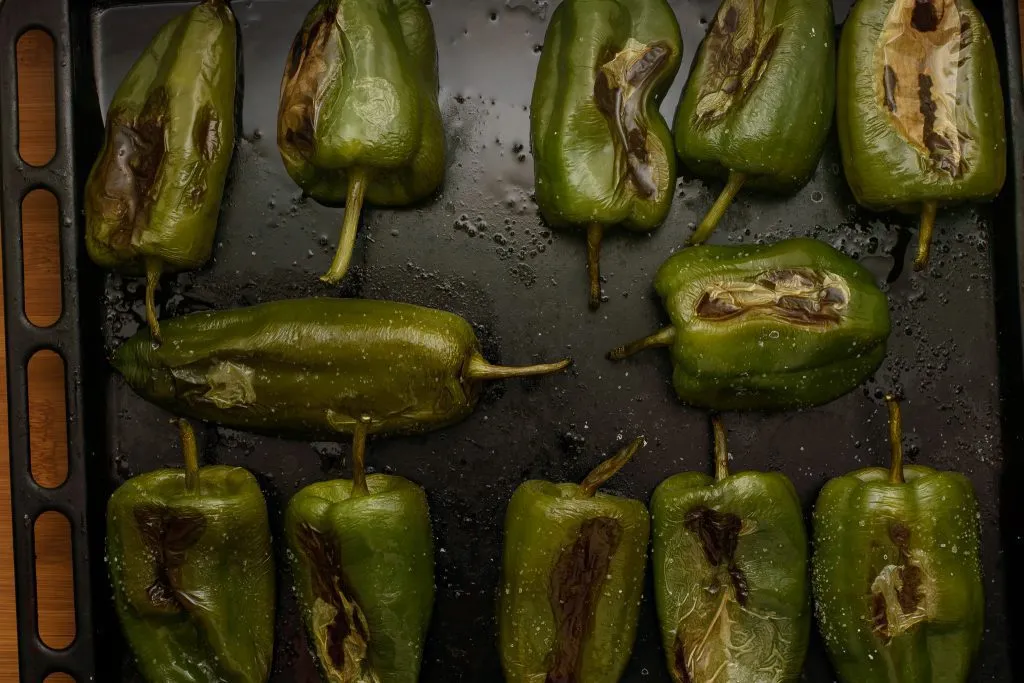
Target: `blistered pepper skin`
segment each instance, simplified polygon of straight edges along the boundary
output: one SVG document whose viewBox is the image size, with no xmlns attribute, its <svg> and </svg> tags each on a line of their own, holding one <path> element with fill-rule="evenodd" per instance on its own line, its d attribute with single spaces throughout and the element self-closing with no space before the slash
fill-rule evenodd
<svg viewBox="0 0 1024 683">
<path fill-rule="evenodd" d="M 727 187 L 691 239 L 691 243 L 701 243 L 706 240 L 741 187 L 788 193 L 805 186 L 818 165 L 831 127 L 835 105 L 835 25 L 831 3 L 814 0 L 770 0 L 766 2 L 728 0 L 721 5 L 700 48 L 676 113 L 674 125 L 675 147 L 684 166 L 700 177 L 728 180 Z"/>
<path fill-rule="evenodd" d="M 198 313 L 169 320 L 164 326 L 164 343 L 156 348 L 145 330 L 121 346 L 114 355 L 114 365 L 139 395 L 175 413 L 236 428 L 307 438 L 335 438 L 340 434 L 353 434 L 364 420 L 367 434 L 420 433 L 444 427 L 468 416 L 477 402 L 483 381 L 555 372 L 565 368 L 568 362 L 517 368 L 495 367 L 482 358 L 475 333 L 467 321 L 452 313 L 394 302 L 350 299 L 310 299 L 281 301 L 233 310 Z"/>
<path fill-rule="evenodd" d="M 984 594 L 979 556 L 978 506 L 972 485 L 964 475 L 918 466 L 903 466 L 899 426 L 894 431 L 894 455 L 891 469 L 868 468 L 831 480 L 821 491 L 814 510 L 813 584 L 819 628 L 839 679 L 844 683 L 965 683 L 982 640 L 984 624 Z"/>
<path fill-rule="evenodd" d="M 432 534 L 426 496 L 422 488 L 399 476 L 373 475 L 365 477 L 366 491 L 360 495 L 351 479 L 322 482 L 306 487 L 292 498 L 285 513 L 285 532 L 290 552 L 293 578 L 307 630 L 326 681 L 373 681 L 377 683 L 417 683 L 434 597 L 434 562 Z M 332 640 L 339 632 L 345 634 L 341 640 Z M 362 677 L 344 678 L 358 671 Z"/>
<path fill-rule="evenodd" d="M 843 395 L 864 381 L 882 362 L 891 328 L 888 301 L 869 271 L 826 244 L 812 239 L 791 239 L 771 245 L 732 246 L 702 245 L 681 250 L 662 265 L 654 282 L 672 324 L 652 336 L 613 350 L 608 357 L 618 361 L 646 348 L 670 347 L 674 369 L 673 383 L 679 398 L 689 405 L 717 410 L 780 410 L 825 404 Z"/>
<path fill-rule="evenodd" d="M 922 215 L 922 232 L 916 266 L 925 267 L 937 207 L 952 203 L 994 198 L 1006 182 L 1006 135 L 1003 98 L 995 49 L 983 18 L 970 0 L 864 0 L 856 3 L 843 27 L 839 50 L 837 122 L 845 174 L 858 203 L 875 210 L 897 209 Z"/>
<path fill-rule="evenodd" d="M 670 131 L 658 108 L 679 67 L 683 49 L 675 14 L 664 0 L 565 0 L 554 10 L 545 38 L 531 103 L 531 136 L 538 206 L 545 220 L 553 226 L 588 230 L 588 265 L 591 277 L 591 308 L 598 306 L 600 294 L 597 277 L 598 257 L 602 231 L 617 225 L 632 231 L 650 231 L 665 221 L 672 199 L 677 169 Z"/>
</svg>

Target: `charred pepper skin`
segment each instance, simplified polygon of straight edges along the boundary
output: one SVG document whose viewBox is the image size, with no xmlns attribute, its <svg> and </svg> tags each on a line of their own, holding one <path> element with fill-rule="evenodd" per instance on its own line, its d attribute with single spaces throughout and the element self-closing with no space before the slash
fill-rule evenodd
<svg viewBox="0 0 1024 683">
<path fill-rule="evenodd" d="M 499 598 L 499 647 L 507 683 L 612 683 L 618 681 L 629 659 L 634 641 L 643 586 L 650 523 L 646 507 L 639 501 L 596 492 L 599 487 L 627 463 L 645 443 L 642 436 L 591 472 L 582 484 L 528 481 L 519 486 L 513 496 L 506 515 L 502 587 Z"/>
<path fill-rule="evenodd" d="M 186 469 L 154 471 L 131 479 L 116 490 L 107 505 L 107 559 L 118 617 L 141 674 L 150 683 L 261 683 L 268 679 L 273 652 L 275 591 L 275 575 L 266 503 L 254 476 L 242 468 L 222 466 L 198 467 L 194 436 L 189 425 L 181 423 Z"/>
<path fill-rule="evenodd" d="M 967 680 L 983 635 L 984 597 L 979 555 L 978 507 L 972 485 L 965 476 L 923 466 L 903 466 L 899 406 L 889 397 L 892 461 L 889 469 L 869 468 L 830 481 L 822 490 L 814 510 L 813 584 L 819 627 L 834 666 L 842 683 L 962 683 Z"/>
<path fill-rule="evenodd" d="M 285 528 L 296 592 L 302 607 L 303 618 L 326 683 L 417 683 L 434 597 L 434 561 L 432 535 L 426 496 L 422 488 L 399 476 L 363 475 L 361 461 L 354 479 L 316 483 L 302 490 L 290 501 L 285 514 Z"/>
<path fill-rule="evenodd" d="M 658 486 L 652 499 L 654 588 L 667 664 L 674 683 L 756 683 L 767 680 L 783 683 L 799 681 L 808 643 L 811 617 L 807 538 L 801 505 L 791 481 L 780 473 L 748 472 L 729 474 L 725 428 L 717 417 L 714 421 L 716 478 L 695 471 L 675 475 Z"/>
<path fill-rule="evenodd" d="M 536 199 L 544 219 L 555 228 L 586 228 L 590 307 L 595 310 L 600 304 L 599 257 L 602 233 L 615 225 L 637 232 L 650 232 L 665 220 L 671 204 L 677 174 L 670 129 L 657 108 L 680 67 L 682 42 L 676 17 L 665 0 L 564 0 L 552 14 L 538 68 L 531 108 L 531 136 L 536 182 Z"/>
<path fill-rule="evenodd" d="M 835 25 L 831 3 L 816 0 L 725 0 L 719 9 L 700 48 L 675 116 L 674 130 L 675 146 L 683 165 L 699 176 L 726 179 L 726 187 L 690 239 L 690 244 L 701 244 L 709 237 L 738 192 L 744 187 L 784 193 L 794 192 L 807 184 L 818 164 L 831 126 L 835 107 Z"/>
<path fill-rule="evenodd" d="M 672 382 L 680 399 L 689 405 L 715 410 L 781 410 L 822 405 L 848 393 L 874 372 L 884 358 L 891 325 L 887 297 L 879 290 L 870 271 L 827 245 L 812 239 L 790 239 L 771 245 L 733 246 L 703 245 L 681 250 L 662 265 L 655 279 L 655 287 L 669 314 L 671 325 L 650 336 L 609 352 L 611 360 L 621 360 L 648 348 L 670 347 L 674 369 Z"/>
<path fill-rule="evenodd" d="M 122 81 L 109 108 L 103 147 L 87 181 L 85 192 L 86 245 L 91 260 L 99 266 L 131 274 L 147 274 L 147 318 L 155 338 L 160 338 L 154 298 L 161 274 L 200 268 L 210 259 L 234 144 L 237 67 L 237 27 L 232 11 L 225 0 L 205 0 L 163 27 Z"/>
<path fill-rule="evenodd" d="M 292 46 L 281 88 L 278 124 L 278 144 L 287 172 L 306 194 L 327 205 L 345 205 L 345 216 L 335 262 L 322 279 L 331 283 L 341 282 L 349 269 L 363 201 L 380 206 L 405 206 L 428 198 L 442 183 L 445 170 L 445 139 L 438 102 L 437 50 L 432 20 L 421 0 L 320 0 L 309 13 Z"/>
<path fill-rule="evenodd" d="M 138 394 L 174 413 L 241 429 L 309 438 L 334 438 L 341 434 L 425 433 L 458 422 L 472 413 L 484 381 L 554 373 L 566 368 L 570 361 L 514 368 L 491 365 L 482 357 L 474 330 L 466 320 L 448 312 L 386 301 L 324 298 L 273 302 L 234 310 L 197 313 L 169 320 L 164 327 L 164 343 L 156 348 L 145 330 L 122 345 L 115 354 L 114 365 Z"/>
<path fill-rule="evenodd" d="M 991 35 L 982 17 L 970 0 L 865 0 L 856 2 L 843 28 L 839 51 L 837 120 L 845 174 L 857 201 L 870 209 L 920 213 L 921 225 L 915 269 L 927 267 L 931 237 L 939 206 L 994 198 L 1004 185 L 1006 174 L 1006 132 L 999 69 Z"/>
</svg>

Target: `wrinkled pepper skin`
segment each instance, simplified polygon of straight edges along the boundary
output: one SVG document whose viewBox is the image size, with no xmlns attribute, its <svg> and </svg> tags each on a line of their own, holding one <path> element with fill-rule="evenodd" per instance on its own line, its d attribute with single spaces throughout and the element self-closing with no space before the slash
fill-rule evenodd
<svg viewBox="0 0 1024 683">
<path fill-rule="evenodd" d="M 807 539 L 800 502 L 791 481 L 780 473 L 746 472 L 729 475 L 725 430 L 719 419 L 715 420 L 716 478 L 697 472 L 680 473 L 659 484 L 652 499 L 654 588 L 668 668 L 675 683 L 747 683 L 799 681 L 808 642 L 811 618 Z"/>
<path fill-rule="evenodd" d="M 176 318 L 165 323 L 164 343 L 156 348 L 145 330 L 122 345 L 115 354 L 114 365 L 141 396 L 175 413 L 240 429 L 313 438 L 331 438 L 341 434 L 354 434 L 364 419 L 367 434 L 422 433 L 450 425 L 468 416 L 477 402 L 483 381 L 558 372 L 570 362 L 514 368 L 491 365 L 482 357 L 474 331 L 465 319 L 447 312 L 405 304 L 382 301 L 326 298 L 278 301 L 241 309 L 198 313 Z"/>
<path fill-rule="evenodd" d="M 700 176 L 727 180 L 726 188 L 690 240 L 695 244 L 705 242 L 741 187 L 788 193 L 803 188 L 815 171 L 831 127 L 835 103 L 835 27 L 832 4 L 818 0 L 725 0 L 719 9 L 700 48 L 675 115 L 674 132 L 676 150 L 685 167 Z"/>
<path fill-rule="evenodd" d="M 591 309 L 600 303 L 599 252 L 602 232 L 616 225 L 634 231 L 651 231 L 665 220 L 671 204 L 676 176 L 676 164 L 669 127 L 657 109 L 679 68 L 683 46 L 676 17 L 665 0 L 564 0 L 552 14 L 538 68 L 531 107 L 531 136 L 536 182 L 536 199 L 544 219 L 554 227 L 579 227 L 587 229 Z"/>
<path fill-rule="evenodd" d="M 956 203 L 996 197 L 1006 179 L 1006 136 L 1003 99 L 996 54 L 988 28 L 971 0 L 865 0 L 856 2 L 842 31 L 838 69 L 838 127 L 844 167 L 849 184 L 859 204 L 875 210 L 897 209 L 921 214 L 921 230 L 915 268 L 927 266 L 930 242 L 938 206 Z"/>
<path fill-rule="evenodd" d="M 161 273 L 201 268 L 210 258 L 235 139 L 237 28 L 233 13 L 225 0 L 207 0 L 165 25 L 122 81 L 108 110 L 104 144 L 87 181 L 85 193 L 86 245 L 91 259 L 101 267 L 147 276 L 147 313 L 154 332 L 158 329 L 153 298 Z"/>
<path fill-rule="evenodd" d="M 983 635 L 984 597 L 979 555 L 978 507 L 972 486 L 965 476 L 921 466 L 903 466 L 898 407 L 890 398 L 893 455 L 890 469 L 867 468 L 830 481 L 822 490 L 814 510 L 813 584 L 819 627 L 835 669 L 843 683 L 965 683 Z"/>
<path fill-rule="evenodd" d="M 680 399 L 689 405 L 716 410 L 780 410 L 825 404 L 851 391 L 875 371 L 884 357 L 891 326 L 887 298 L 878 288 L 870 271 L 822 242 L 810 239 L 791 239 L 771 245 L 702 245 L 681 250 L 662 265 L 654 281 L 672 324 L 653 335 L 611 351 L 609 358 L 617 361 L 648 348 L 670 347 L 674 369 L 673 384 Z"/>
<path fill-rule="evenodd" d="M 427 198 L 442 184 L 445 168 L 445 140 L 438 102 L 437 49 L 431 17 L 421 0 L 321 0 L 312 8 L 292 46 L 282 84 L 278 120 L 278 145 L 289 175 L 310 197 L 329 205 L 345 204 L 345 220 L 336 259 L 324 280 L 338 283 L 348 270 L 363 200 L 379 206 L 405 206 Z"/>
<path fill-rule="evenodd" d="M 631 655 L 643 587 L 650 519 L 646 507 L 639 501 L 596 492 L 598 487 L 622 467 L 644 443 L 642 436 L 614 457 L 598 466 L 581 484 L 529 480 L 517 488 L 507 509 L 502 584 L 499 599 L 499 647 L 507 683 L 612 683 L 618 681 Z"/>
<path fill-rule="evenodd" d="M 266 504 L 254 476 L 242 468 L 224 466 L 196 467 L 192 429 L 184 427 L 187 468 L 159 470 L 133 478 L 116 490 L 107 506 L 107 558 L 119 621 L 144 679 L 152 683 L 261 683 L 267 680 L 273 652 L 275 591 L 275 575 Z M 199 484 L 190 490 L 189 471 Z"/>
<path fill-rule="evenodd" d="M 352 479 L 317 483 L 300 491 L 289 503 L 285 517 L 285 531 L 292 561 L 292 572 L 306 626 L 326 683 L 416 683 L 434 599 L 434 560 L 431 528 L 425 492 L 418 486 L 398 476 L 372 475 L 366 477 L 364 492 Z"/>
</svg>

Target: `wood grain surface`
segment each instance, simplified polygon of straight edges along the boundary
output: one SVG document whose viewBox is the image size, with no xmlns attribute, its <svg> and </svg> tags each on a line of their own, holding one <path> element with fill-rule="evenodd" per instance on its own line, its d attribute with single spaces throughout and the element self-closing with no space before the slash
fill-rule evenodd
<svg viewBox="0 0 1024 683">
<path fill-rule="evenodd" d="M 41 485 L 53 486 L 61 484 L 67 471 L 62 362 L 51 353 L 34 356 L 30 365 L 30 421 L 33 475 Z M 57 244 L 57 205 L 52 195 L 37 191 L 25 199 L 23 225 L 25 244 L 26 315 L 37 325 L 52 324 L 61 313 L 59 263 Z M 53 75 L 53 47 L 48 35 L 32 31 L 18 42 L 21 154 L 28 163 L 41 164 L 48 162 L 54 150 Z M 40 636 L 52 647 L 65 647 L 74 639 L 75 627 L 71 596 L 70 555 L 67 522 L 56 513 L 42 517 L 36 524 L 37 561 L 40 601 Z M 16 626 L 12 556 L 9 471 L 6 455 L 0 464 L 0 683 L 18 681 Z M 5 348 L 0 344 L 0 440 L 5 455 L 8 450 Z M 72 682 L 70 677 L 61 674 L 48 676 L 47 683 Z M 1019 1 L 1024 16 L 1024 0 Z M 0 307 L 0 324 L 4 312 Z"/>
</svg>

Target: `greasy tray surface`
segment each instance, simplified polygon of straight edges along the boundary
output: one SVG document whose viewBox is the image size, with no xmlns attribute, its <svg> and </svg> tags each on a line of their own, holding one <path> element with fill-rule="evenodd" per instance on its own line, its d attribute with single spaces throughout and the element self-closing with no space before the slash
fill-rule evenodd
<svg viewBox="0 0 1024 683">
<path fill-rule="evenodd" d="M 438 197 L 408 211 L 365 210 L 352 273 L 341 289 L 319 284 L 316 277 L 330 264 L 343 212 L 304 199 L 285 173 L 274 143 L 279 80 L 291 40 L 312 0 L 252 0 L 235 3 L 244 49 L 244 110 L 213 266 L 166 282 L 160 297 L 165 316 L 319 293 L 395 299 L 453 310 L 477 325 L 490 359 L 514 364 L 571 355 L 577 363 L 566 376 L 504 383 L 489 390 L 476 414 L 458 426 L 424 437 L 372 441 L 368 455 L 372 469 L 403 474 L 428 489 L 437 546 L 437 601 L 422 674 L 425 681 L 500 681 L 494 613 L 505 507 L 515 486 L 526 478 L 577 479 L 623 440 L 645 433 L 650 444 L 608 488 L 647 501 L 656 484 L 677 471 L 711 469 L 707 416 L 679 405 L 671 389 L 668 353 L 650 353 L 614 366 L 603 358 L 610 347 L 661 327 L 665 323 L 650 284 L 657 267 L 689 234 L 721 186 L 682 178 L 668 223 L 649 237 L 611 233 L 602 256 L 607 301 L 596 314 L 587 310 L 582 234 L 552 233 L 541 223 L 533 200 L 528 105 L 550 5 L 546 0 L 475 2 L 436 0 L 431 7 L 440 51 L 441 98 L 449 149 L 447 181 Z M 794 198 L 743 195 L 725 217 L 713 241 L 739 243 L 803 235 L 818 237 L 853 256 L 875 273 L 891 298 L 894 328 L 889 357 L 870 384 L 825 408 L 783 415 L 727 415 L 734 469 L 780 469 L 793 480 L 808 511 L 826 478 L 884 461 L 888 451 L 882 391 L 902 389 L 910 461 L 968 473 L 980 497 L 987 599 L 986 634 L 974 681 L 1011 680 L 999 515 L 1003 447 L 990 230 L 1011 227 L 1010 203 L 942 212 L 929 273 L 913 274 L 907 250 L 914 219 L 871 214 L 858 210 L 842 176 L 834 136 L 813 181 Z M 302 485 L 348 473 L 348 444 L 285 442 L 209 427 L 202 432 L 208 462 L 243 465 L 255 471 L 269 499 L 274 535 L 280 539 L 283 506 Z M 175 430 L 164 413 L 138 398 L 112 375 L 105 388 L 106 444 L 94 444 L 95 466 L 107 468 L 109 491 L 129 476 L 179 462 Z M 92 47 L 101 106 L 106 107 L 121 77 L 161 23 L 188 6 L 177 2 L 111 8 L 106 2 L 91 14 Z M 105 291 L 105 317 L 86 321 L 86 335 L 103 334 L 108 351 L 142 323 L 142 283 L 111 276 Z M 287 582 L 281 580 L 274 682 L 314 680 L 314 671 Z M 667 680 L 649 589 L 633 658 L 624 681 Z M 691 59 L 715 9 L 712 1 L 674 2 L 685 45 L 684 65 L 662 108 L 671 117 Z M 808 681 L 833 680 L 816 635 L 805 670 Z M 116 665 L 125 680 L 137 680 L 123 647 Z M 1002 33 L 998 6 L 984 8 L 993 33 Z M 107 607 L 100 629 L 117 632 Z"/>
</svg>

